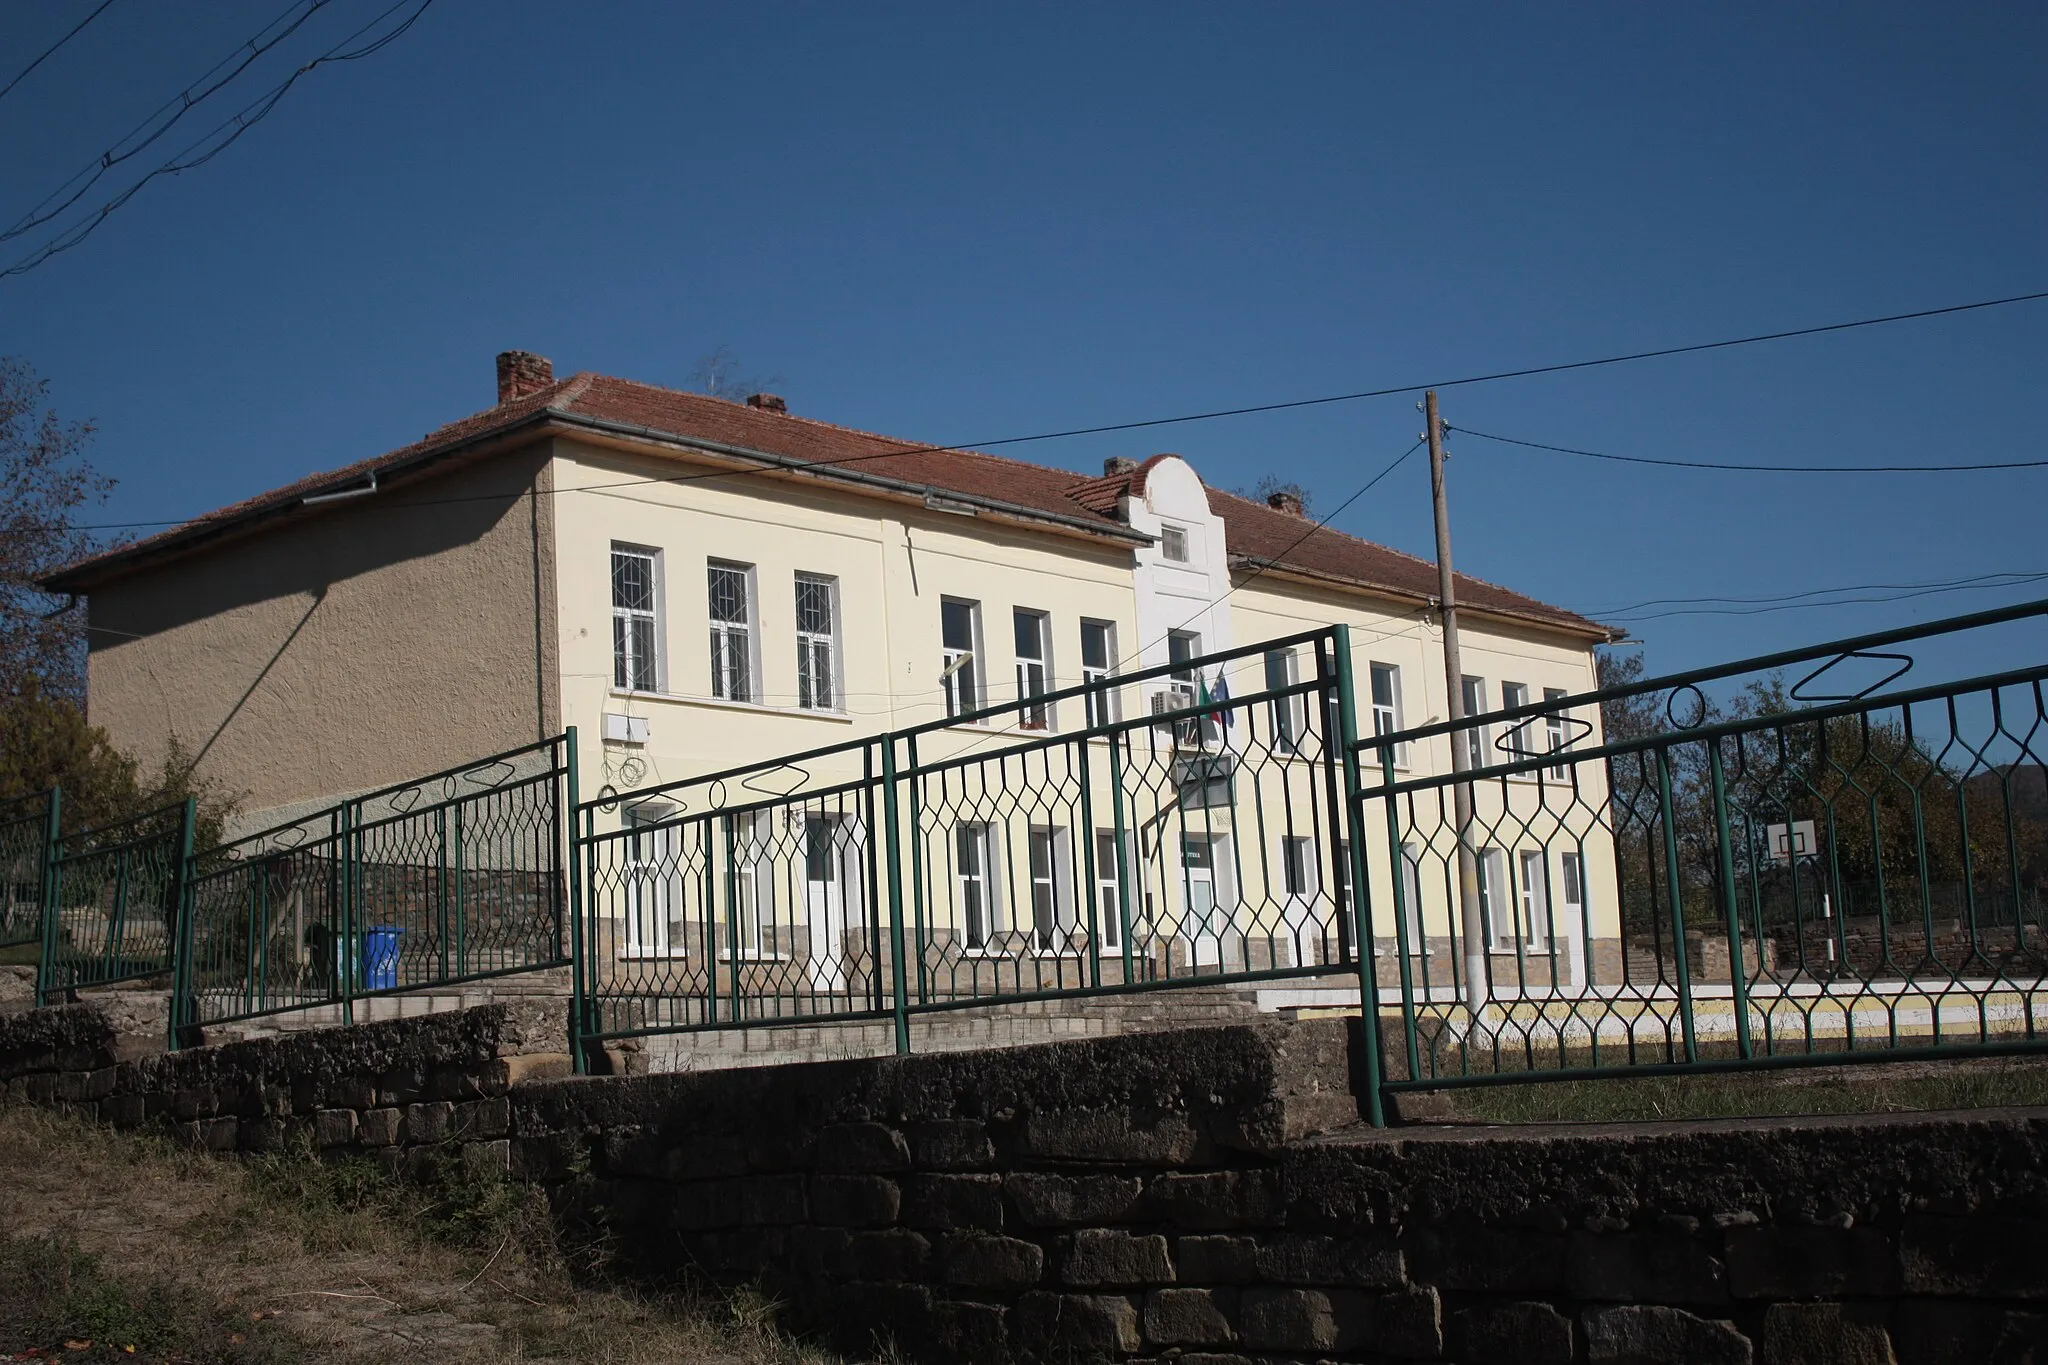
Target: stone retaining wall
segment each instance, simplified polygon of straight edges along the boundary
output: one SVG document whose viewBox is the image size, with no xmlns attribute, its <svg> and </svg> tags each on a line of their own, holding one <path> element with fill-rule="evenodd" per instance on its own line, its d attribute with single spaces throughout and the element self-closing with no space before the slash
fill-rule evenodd
<svg viewBox="0 0 2048 1365">
<path fill-rule="evenodd" d="M 927 1362 L 1179 1360 L 1180 1365 L 1447 1359 L 1481 1365 L 1593 1362 L 1948 1362 L 2048 1360 L 2048 1111 L 1653 1125 L 1601 1129 L 1358 1129 L 1348 1091 L 1341 1023 L 1265 1023 L 990 1051 L 692 1074 L 536 1080 L 563 1065 L 550 1040 L 497 1007 L 116 1063 L 106 1021 L 79 1007 L 0 1018 L 0 1086 L 31 1100 L 87 1105 L 115 1124 L 164 1123 L 214 1149 L 258 1149 L 301 1131 L 325 1150 L 368 1152 L 401 1167 L 428 1145 L 461 1143 L 466 1160 L 544 1183 L 564 1220 L 602 1223 L 640 1268 L 766 1281 L 798 1320 L 859 1351 L 881 1334 Z"/>
</svg>

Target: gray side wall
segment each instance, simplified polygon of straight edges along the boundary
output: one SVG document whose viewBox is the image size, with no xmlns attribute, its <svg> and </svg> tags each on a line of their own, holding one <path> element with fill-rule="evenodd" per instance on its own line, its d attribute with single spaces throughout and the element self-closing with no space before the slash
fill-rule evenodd
<svg viewBox="0 0 2048 1365">
<path fill-rule="evenodd" d="M 334 504 L 316 515 L 134 573 L 90 592 L 89 715 L 118 745 L 154 767 L 172 738 L 251 813 L 302 806 L 458 764 L 552 734 L 560 722 L 554 605 L 552 497 L 534 496 L 551 448 L 544 442 L 425 480 Z"/>
</svg>

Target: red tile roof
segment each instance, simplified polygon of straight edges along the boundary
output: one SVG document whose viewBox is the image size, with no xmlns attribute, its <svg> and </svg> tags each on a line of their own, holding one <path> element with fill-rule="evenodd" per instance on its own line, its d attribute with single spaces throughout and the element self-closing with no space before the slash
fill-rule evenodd
<svg viewBox="0 0 2048 1365">
<path fill-rule="evenodd" d="M 1133 472 L 1099 478 L 983 452 L 934 448 L 858 430 L 709 397 L 584 372 L 556 382 L 543 390 L 444 426 L 412 445 L 296 482 L 199 517 L 181 526 L 72 564 L 43 580 L 51 588 L 77 591 L 256 521 L 295 512 L 307 497 L 361 486 L 372 476 L 394 478 L 520 428 L 554 422 L 613 430 L 619 434 L 729 448 L 730 454 L 767 456 L 797 466 L 828 466 L 938 494 L 992 503 L 1020 515 L 1041 517 L 1126 540 L 1133 534 L 1115 515 L 1126 492 L 1141 496 L 1146 473 L 1166 456 L 1154 456 Z M 1212 489 L 1210 504 L 1226 521 L 1229 551 L 1255 564 L 1272 559 L 1305 573 L 1412 597 L 1434 597 L 1436 572 L 1429 563 L 1324 527 L 1295 545 L 1313 523 Z M 1460 574 L 1461 601 L 1580 631 L 1605 632 L 1585 618 Z"/>
</svg>

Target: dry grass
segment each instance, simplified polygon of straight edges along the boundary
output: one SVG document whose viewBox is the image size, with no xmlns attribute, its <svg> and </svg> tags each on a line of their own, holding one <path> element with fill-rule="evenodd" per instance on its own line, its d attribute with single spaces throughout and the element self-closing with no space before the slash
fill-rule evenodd
<svg viewBox="0 0 2048 1365">
<path fill-rule="evenodd" d="M 772 1306 L 758 1295 L 639 1289 L 594 1280 L 602 1256 L 556 1245 L 536 1193 L 506 1181 L 465 1179 L 451 1160 L 446 1183 L 432 1192 L 394 1182 L 367 1161 L 323 1164 L 299 1154 L 241 1164 L 106 1130 L 69 1116 L 0 1105 L 0 1265 L 17 1265 L 51 1315 L 35 1321 L 0 1312 L 0 1353 L 63 1343 L 27 1337 L 75 1330 L 62 1315 L 69 1289 L 48 1287 L 57 1266 L 108 1304 L 115 1330 L 140 1339 L 136 1359 L 215 1361 L 553 1361 L 727 1365 L 832 1365 L 839 1359 L 778 1333 Z"/>
</svg>

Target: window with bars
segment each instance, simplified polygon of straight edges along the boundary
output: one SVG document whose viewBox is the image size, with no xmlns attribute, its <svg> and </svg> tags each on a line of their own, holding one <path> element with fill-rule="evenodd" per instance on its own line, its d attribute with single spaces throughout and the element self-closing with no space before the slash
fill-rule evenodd
<svg viewBox="0 0 2048 1365">
<path fill-rule="evenodd" d="M 659 552 L 637 547 L 614 545 L 611 552 L 614 664 L 614 686 L 622 690 L 659 691 L 658 641 Z"/>
<path fill-rule="evenodd" d="M 1051 726 L 1051 706 L 1038 700 L 1050 692 L 1049 619 L 1044 612 L 1020 608 L 1013 611 L 1013 626 L 1020 729 L 1045 730 Z"/>
<path fill-rule="evenodd" d="M 978 658 L 978 641 L 980 633 L 979 603 L 949 598 L 942 600 L 942 657 L 941 684 L 944 691 L 947 717 L 959 716 L 979 709 L 981 705 Z"/>
<path fill-rule="evenodd" d="M 751 566 L 714 562 L 708 564 L 708 602 L 712 696 L 720 699 L 742 702 L 757 701 L 753 680 L 753 571 Z"/>
<path fill-rule="evenodd" d="M 1378 737 L 1400 732 L 1403 727 L 1403 716 L 1399 666 L 1374 662 L 1369 665 L 1373 732 Z M 1409 744 L 1402 743 L 1395 746 L 1393 762 L 1397 768 L 1407 768 L 1409 760 Z"/>
<path fill-rule="evenodd" d="M 837 654 L 837 579 L 799 572 L 795 579 L 798 704 L 802 709 L 825 710 L 841 709 L 836 680 Z"/>
<path fill-rule="evenodd" d="M 1081 623 L 1081 646 L 1082 678 L 1084 685 L 1100 688 L 1086 694 L 1086 721 L 1089 729 L 1109 724 L 1117 718 L 1116 695 L 1114 689 L 1106 685 L 1116 668 L 1115 627 L 1111 622 L 1084 619 Z"/>
<path fill-rule="evenodd" d="M 1563 754 L 1569 745 L 1568 713 L 1561 708 L 1546 716 L 1545 723 L 1547 734 L 1547 752 L 1554 754 Z M 1544 691 L 1544 701 L 1552 703 L 1560 701 L 1569 695 L 1566 689 L 1547 687 Z M 1561 780 L 1569 778 L 1569 763 L 1559 762 L 1549 769 L 1550 777 Z"/>
</svg>

